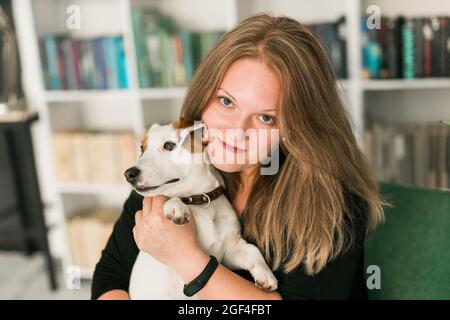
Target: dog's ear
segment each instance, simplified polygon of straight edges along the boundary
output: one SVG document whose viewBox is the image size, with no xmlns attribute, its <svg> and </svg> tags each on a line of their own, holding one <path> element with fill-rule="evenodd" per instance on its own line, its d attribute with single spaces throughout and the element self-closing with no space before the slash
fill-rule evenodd
<svg viewBox="0 0 450 320">
<path fill-rule="evenodd" d="M 195 133 L 198 133 L 200 136 L 202 144 L 205 145 L 209 142 L 209 136 L 207 128 L 205 123 L 201 122 L 197 122 L 199 123 L 194 124 L 192 131 Z"/>
<path fill-rule="evenodd" d="M 203 152 L 209 141 L 209 137 L 206 125 L 201 122 L 196 122 L 192 126 L 182 129 L 180 136 L 180 142 L 181 146 L 191 151 L 192 153 L 197 152 Z"/>
</svg>

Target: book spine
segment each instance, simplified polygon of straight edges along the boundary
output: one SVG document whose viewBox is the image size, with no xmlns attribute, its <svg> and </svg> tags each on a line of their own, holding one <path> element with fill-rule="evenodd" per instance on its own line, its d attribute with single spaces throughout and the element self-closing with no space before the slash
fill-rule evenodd
<svg viewBox="0 0 450 320">
<path fill-rule="evenodd" d="M 418 18 L 417 18 L 413 20 L 415 37 L 414 48 L 415 53 L 414 56 L 415 62 L 414 60 L 415 70 L 415 77 L 420 78 L 424 76 L 424 63 L 423 65 L 424 57 L 424 47 L 423 30 L 422 19 Z"/>
<path fill-rule="evenodd" d="M 412 19 L 408 18 L 405 23 L 402 29 L 403 56 L 403 78 L 407 79 L 411 79 L 415 77 L 414 52 L 415 43 L 414 34 L 414 24 Z"/>
<path fill-rule="evenodd" d="M 56 90 L 61 89 L 61 84 L 59 79 L 59 75 L 57 61 L 58 61 L 57 56 L 56 39 L 52 36 L 48 36 L 44 38 L 45 47 L 49 70 L 50 85 L 49 89 Z"/>
<path fill-rule="evenodd" d="M 78 41 L 72 39 L 71 41 L 70 39 L 70 48 L 72 52 L 72 58 L 71 62 L 73 66 L 72 67 L 72 68 L 74 72 L 75 80 L 75 85 L 76 83 L 75 89 L 83 89 L 83 86 L 81 78 L 80 61 L 80 59 Z"/>
<path fill-rule="evenodd" d="M 128 86 L 128 82 L 126 70 L 126 59 L 124 50 L 122 37 L 116 36 L 118 37 L 114 37 L 115 50 L 116 56 L 118 75 L 118 84 L 119 88 L 127 88 Z"/>
</svg>

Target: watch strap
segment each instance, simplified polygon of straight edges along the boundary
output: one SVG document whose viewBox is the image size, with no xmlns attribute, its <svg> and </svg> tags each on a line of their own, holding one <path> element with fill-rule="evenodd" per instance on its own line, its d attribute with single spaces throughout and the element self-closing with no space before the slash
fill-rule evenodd
<svg viewBox="0 0 450 320">
<path fill-rule="evenodd" d="M 216 258 L 212 255 L 210 255 L 210 260 L 203 270 L 197 277 L 187 284 L 184 285 L 183 293 L 187 296 L 190 297 L 192 296 L 202 289 L 206 284 L 218 266 L 218 262 Z"/>
</svg>

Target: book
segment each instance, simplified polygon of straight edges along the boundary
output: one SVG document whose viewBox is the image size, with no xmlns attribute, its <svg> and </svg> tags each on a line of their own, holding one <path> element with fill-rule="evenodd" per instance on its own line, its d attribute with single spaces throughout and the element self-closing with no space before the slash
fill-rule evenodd
<svg viewBox="0 0 450 320">
<path fill-rule="evenodd" d="M 162 87 L 183 86 L 188 85 L 194 74 L 196 68 L 224 32 L 224 31 L 201 32 L 192 30 L 180 30 L 175 21 L 171 16 L 162 13 L 158 10 L 154 8 L 142 8 L 137 6 L 132 8 L 132 19 L 133 29 L 136 46 L 136 57 L 138 66 L 139 82 L 141 88 L 152 87 Z"/>
<path fill-rule="evenodd" d="M 306 28 L 315 36 L 322 46 L 327 56 L 330 63 L 333 67 L 335 73 L 338 78 L 348 78 L 347 63 L 347 34 L 346 30 L 347 26 L 346 20 L 344 16 L 343 16 L 334 21 L 305 25 Z"/>
<path fill-rule="evenodd" d="M 416 78 L 422 78 L 424 75 L 424 48 L 423 25 L 423 20 L 419 18 L 413 18 L 414 30 L 414 64 L 415 68 L 414 73 Z"/>
<path fill-rule="evenodd" d="M 404 24 L 402 28 L 402 53 L 403 71 L 402 76 L 406 79 L 411 79 L 415 77 L 415 32 L 414 27 L 415 29 L 414 20 L 411 18 L 406 18 Z"/>
<path fill-rule="evenodd" d="M 39 41 L 40 45 L 41 65 L 43 71 L 44 83 L 47 90 L 107 89 L 128 88 L 128 83 L 126 64 L 126 59 L 122 36 L 118 35 L 114 35 L 94 38 L 84 38 L 82 39 L 72 38 L 66 35 L 51 35 L 43 36 Z"/>
<path fill-rule="evenodd" d="M 126 183 L 123 174 L 126 169 L 134 165 L 137 156 L 136 152 L 134 136 L 130 133 L 126 132 L 115 132 L 113 133 L 99 132 L 59 131 L 54 133 L 52 137 L 55 157 L 57 177 L 58 181 L 72 183 L 76 182 L 83 183 L 116 184 Z"/>
<path fill-rule="evenodd" d="M 117 218 L 117 210 L 102 208 L 89 208 L 85 209 L 80 209 L 71 213 L 70 217 L 67 222 L 67 230 L 69 246 L 73 264 L 85 270 L 94 271 L 96 265 L 100 258 L 103 251 L 112 232 L 114 223 Z"/>
<path fill-rule="evenodd" d="M 364 147 L 363 152 L 371 164 L 377 176 L 380 181 L 421 188 L 442 189 L 450 189 L 449 171 L 450 161 L 450 127 L 444 124 L 424 123 L 382 123 L 375 121 L 370 127 L 365 129 L 364 136 Z"/>
<path fill-rule="evenodd" d="M 380 16 L 380 29 L 369 30 L 366 25 L 366 17 L 362 18 L 361 25 L 362 47 L 362 77 L 371 79 L 386 78 L 398 78 L 409 79 L 433 77 L 450 77 L 450 18 L 446 16 L 416 17 L 388 17 Z"/>
<path fill-rule="evenodd" d="M 61 89 L 61 85 L 60 80 L 58 68 L 58 52 L 57 48 L 56 39 L 54 36 L 47 36 L 42 39 L 43 43 L 44 41 L 45 51 L 41 52 L 45 54 L 45 56 L 42 60 L 46 61 L 45 65 L 48 69 L 48 74 L 49 82 L 48 80 L 49 88 L 47 89 L 57 89 L 55 90 Z M 45 78 L 44 81 L 45 83 Z"/>
</svg>

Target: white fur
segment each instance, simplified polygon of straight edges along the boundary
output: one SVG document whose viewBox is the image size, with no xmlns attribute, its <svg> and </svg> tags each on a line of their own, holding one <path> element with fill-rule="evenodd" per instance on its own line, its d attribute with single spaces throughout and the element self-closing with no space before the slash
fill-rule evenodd
<svg viewBox="0 0 450 320">
<path fill-rule="evenodd" d="M 198 129 L 193 127 L 181 130 L 175 130 L 172 125 L 163 126 L 155 125 L 148 130 L 148 147 L 138 160 L 137 166 L 141 169 L 141 175 L 137 185 L 144 186 L 161 184 L 173 178 L 180 178 L 181 180 L 141 194 L 147 196 L 164 195 L 171 198 L 164 203 L 163 211 L 166 217 L 172 220 L 183 215 L 194 215 L 199 243 L 205 252 L 215 256 L 221 264 L 232 270 L 241 269 L 248 270 L 252 275 L 257 286 L 269 291 L 277 289 L 277 280 L 268 266 L 258 248 L 242 239 L 239 220 L 233 208 L 224 194 L 210 203 L 206 208 L 195 205 L 186 205 L 178 198 L 208 192 L 221 185 L 225 187 L 223 179 L 213 166 L 208 164 L 204 161 L 200 164 L 187 163 L 183 164 L 175 164 L 169 160 L 171 152 L 175 152 L 178 158 L 187 157 L 193 155 L 186 149 L 181 147 L 189 132 Z M 197 294 L 189 298 L 183 294 L 184 282 L 172 269 L 156 260 L 147 253 L 140 251 L 133 267 L 130 281 L 129 292 L 131 299 L 198 299 Z M 169 140 L 178 143 L 175 149 L 170 152 L 162 149 L 163 143 Z M 206 151 L 201 156 L 206 157 Z"/>
</svg>

